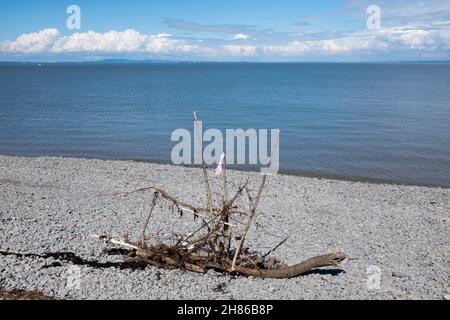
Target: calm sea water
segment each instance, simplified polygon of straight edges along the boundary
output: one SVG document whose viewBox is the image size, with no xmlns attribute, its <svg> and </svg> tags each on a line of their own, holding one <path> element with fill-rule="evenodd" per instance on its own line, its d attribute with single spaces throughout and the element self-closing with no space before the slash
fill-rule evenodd
<svg viewBox="0 0 450 320">
<path fill-rule="evenodd" d="M 284 170 L 300 173 L 366 178 L 406 183 L 450 186 L 450 64 L 249 64 L 243 63 L 227 64 L 202 63 L 198 64 L 108 64 L 0 65 L 0 154 L 27 155 L 47 155 L 164 161 L 170 161 L 171 142 L 170 135 L 175 128 L 193 128 L 192 111 L 196 110 L 209 128 L 281 128 L 280 167 Z"/>
</svg>

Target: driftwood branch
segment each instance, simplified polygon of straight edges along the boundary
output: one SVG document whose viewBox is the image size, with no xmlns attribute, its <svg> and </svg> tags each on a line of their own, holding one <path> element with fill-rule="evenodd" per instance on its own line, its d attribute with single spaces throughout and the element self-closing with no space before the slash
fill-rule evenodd
<svg viewBox="0 0 450 320">
<path fill-rule="evenodd" d="M 247 234 L 249 230 L 255 216 L 262 192 L 265 186 L 267 178 L 267 175 L 263 175 L 262 181 L 259 188 L 255 201 L 254 202 L 247 188 L 246 189 L 250 204 L 250 215 L 246 226 L 243 235 L 242 235 L 237 247 L 232 263 L 232 271 L 236 271 L 236 265 L 237 259 L 239 255 L 245 240 Z M 270 164 L 270 159 L 269 161 L 269 166 Z"/>
<path fill-rule="evenodd" d="M 159 195 L 159 194 L 156 190 L 151 201 L 151 206 L 149 212 L 149 213 L 145 222 L 141 237 L 141 246 L 144 246 L 145 244 L 145 233 L 150 219 L 154 208 L 156 204 L 157 199 Z"/>
<path fill-rule="evenodd" d="M 196 207 L 180 200 L 175 197 L 170 195 L 165 191 L 159 188 L 151 186 L 153 187 L 140 188 L 129 192 L 121 193 L 117 193 L 117 195 L 125 196 L 130 194 L 152 190 L 158 193 L 161 199 L 162 199 L 169 204 L 177 207 L 184 212 L 187 212 L 191 214 L 195 217 L 200 217 L 206 219 L 210 219 L 210 216 L 204 215 L 210 212 L 208 208 Z M 216 222 L 220 224 L 225 224 L 232 228 L 236 228 L 238 226 L 235 224 L 229 223 L 222 221 Z M 220 212 L 222 209 L 213 208 L 213 212 Z M 238 211 L 234 211 L 240 214 L 244 214 L 244 212 Z M 237 223 L 241 222 L 236 221 Z"/>
<path fill-rule="evenodd" d="M 202 147 L 200 151 L 201 153 L 201 162 L 204 179 L 204 182 L 207 194 L 207 202 L 211 217 L 214 217 L 213 212 L 212 199 L 208 176 L 206 167 L 204 163 L 203 149 Z M 202 139 L 200 136 L 200 131 L 199 131 L 197 114 L 198 113 L 194 112 L 194 125 L 197 133 L 196 138 L 200 147 L 202 144 Z"/>
<path fill-rule="evenodd" d="M 251 226 L 254 217 L 256 213 L 256 208 L 248 189 L 246 189 L 250 204 L 250 215 L 247 222 L 244 232 L 240 239 L 236 250 L 232 261 L 232 265 L 231 269 L 232 271 L 236 271 L 236 266 L 237 260 L 242 249 L 243 244 L 246 236 Z"/>
</svg>

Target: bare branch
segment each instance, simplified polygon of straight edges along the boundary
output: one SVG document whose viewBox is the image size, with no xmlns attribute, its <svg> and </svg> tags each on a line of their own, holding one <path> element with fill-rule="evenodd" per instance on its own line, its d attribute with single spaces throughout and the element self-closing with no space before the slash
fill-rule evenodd
<svg viewBox="0 0 450 320">
<path fill-rule="evenodd" d="M 153 196 L 150 208 L 149 213 L 145 222 L 144 227 L 142 231 L 141 240 L 141 247 L 144 247 L 145 245 L 145 233 L 150 219 L 154 208 L 156 204 L 157 199 L 159 195 L 159 191 L 155 191 Z"/>
</svg>

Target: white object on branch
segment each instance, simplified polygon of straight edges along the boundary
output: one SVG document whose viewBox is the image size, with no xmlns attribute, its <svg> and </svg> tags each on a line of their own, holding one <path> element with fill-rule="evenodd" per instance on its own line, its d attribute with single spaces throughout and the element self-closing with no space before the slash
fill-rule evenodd
<svg viewBox="0 0 450 320">
<path fill-rule="evenodd" d="M 137 250 L 139 246 L 133 245 L 124 241 L 118 240 L 113 239 L 107 236 L 92 235 L 92 237 L 96 238 L 106 243 L 110 243 L 126 247 Z"/>
<path fill-rule="evenodd" d="M 225 153 L 222 153 L 220 157 L 220 159 L 215 171 L 215 175 L 218 176 L 222 175 L 224 167 L 225 157 Z"/>
</svg>

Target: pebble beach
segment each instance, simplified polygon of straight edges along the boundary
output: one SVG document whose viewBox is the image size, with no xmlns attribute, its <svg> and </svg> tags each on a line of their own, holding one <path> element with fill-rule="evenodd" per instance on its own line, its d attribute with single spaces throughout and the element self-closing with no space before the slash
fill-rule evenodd
<svg viewBox="0 0 450 320">
<path fill-rule="evenodd" d="M 211 271 L 201 274 L 180 270 L 167 270 L 149 266 L 142 268 L 122 266 L 122 256 L 106 254 L 102 249 L 113 246 L 99 242 L 93 235 L 108 235 L 117 239 L 138 239 L 149 205 L 149 192 L 124 193 L 154 185 L 189 203 L 205 204 L 202 173 L 200 169 L 131 161 L 117 161 L 73 158 L 0 156 L 0 289 L 35 291 L 60 299 L 438 299 L 448 299 L 450 292 L 450 189 L 444 188 L 347 181 L 285 175 L 270 176 L 264 190 L 255 224 L 250 231 L 246 245 L 261 254 L 269 251 L 286 239 L 271 255 L 287 263 L 299 262 L 316 255 L 337 251 L 344 251 L 350 257 L 340 266 L 317 269 L 294 279 L 267 279 L 235 276 Z M 148 234 L 152 240 L 171 242 L 170 235 L 193 229 L 199 222 L 186 215 L 181 217 L 160 203 L 156 208 L 149 225 Z M 260 173 L 228 170 L 229 189 L 233 190 L 248 179 L 252 188 L 256 190 L 261 178 Z M 214 177 L 212 167 L 210 173 L 213 192 L 219 194 L 222 184 L 221 177 Z"/>
</svg>

